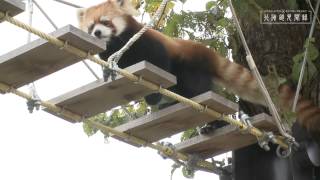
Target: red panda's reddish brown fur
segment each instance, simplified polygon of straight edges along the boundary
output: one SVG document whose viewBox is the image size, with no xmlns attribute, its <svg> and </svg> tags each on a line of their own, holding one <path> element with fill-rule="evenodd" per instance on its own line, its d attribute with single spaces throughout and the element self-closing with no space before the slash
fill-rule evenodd
<svg viewBox="0 0 320 180">
<path fill-rule="evenodd" d="M 141 42 L 145 39 L 151 40 L 150 42 L 160 43 L 166 53 L 164 56 L 173 61 L 183 61 L 183 63 L 204 63 L 205 69 L 201 70 L 207 71 L 212 75 L 213 81 L 218 83 L 230 91 L 251 102 L 263 105 L 266 105 L 265 101 L 259 89 L 257 82 L 250 71 L 244 67 L 236 63 L 230 61 L 222 57 L 213 50 L 208 48 L 201 44 L 192 41 L 170 38 L 157 31 L 150 29 L 141 37 Z M 125 22 L 126 28 L 131 28 L 132 34 L 138 31 L 143 26 L 131 17 L 137 13 L 127 0 L 122 0 L 120 5 L 118 0 L 110 0 L 98 5 L 80 11 L 79 16 L 80 27 L 87 32 L 89 24 L 101 22 L 101 17 L 106 16 L 109 18 L 111 23 L 113 18 L 122 17 Z M 297 106 L 297 112 L 298 122 L 311 132 L 319 134 L 320 132 L 320 109 L 311 102 L 300 97 Z M 291 108 L 294 96 L 294 91 L 287 85 L 283 85 L 279 88 L 280 100 L 281 106 L 288 110 Z"/>
</svg>

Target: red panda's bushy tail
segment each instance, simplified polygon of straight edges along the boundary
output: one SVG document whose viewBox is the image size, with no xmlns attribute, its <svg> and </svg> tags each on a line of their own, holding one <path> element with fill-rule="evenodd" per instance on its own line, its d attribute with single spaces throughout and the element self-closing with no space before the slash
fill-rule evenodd
<svg viewBox="0 0 320 180">
<path fill-rule="evenodd" d="M 215 53 L 211 55 L 214 78 L 214 82 L 217 82 L 228 90 L 238 95 L 242 98 L 251 102 L 254 103 L 266 106 L 266 103 L 260 90 L 258 84 L 253 75 L 248 69 L 236 63 L 230 61 L 222 57 Z M 303 97 L 299 97 L 296 110 L 297 114 L 297 121 L 311 133 L 316 134 L 319 136 L 320 132 L 320 108 L 316 106 L 309 100 L 304 99 Z M 279 101 L 281 108 L 287 111 L 291 111 L 292 106 L 295 94 L 295 91 L 288 85 L 283 85 L 278 88 L 279 96 Z"/>
</svg>

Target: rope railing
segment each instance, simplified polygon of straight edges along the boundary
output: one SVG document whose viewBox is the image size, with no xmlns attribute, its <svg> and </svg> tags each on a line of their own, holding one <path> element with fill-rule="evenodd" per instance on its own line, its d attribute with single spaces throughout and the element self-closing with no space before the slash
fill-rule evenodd
<svg viewBox="0 0 320 180">
<path fill-rule="evenodd" d="M 114 70 L 119 74 L 125 77 L 130 80 L 146 87 L 154 91 L 157 91 L 162 94 L 173 99 L 190 106 L 194 109 L 200 112 L 205 113 L 215 119 L 220 119 L 225 121 L 241 129 L 248 129 L 248 133 L 252 134 L 258 138 L 264 137 L 264 132 L 254 127 L 249 127 L 240 121 L 234 119 L 230 117 L 224 115 L 212 109 L 172 92 L 166 89 L 164 89 L 159 85 L 153 83 L 144 79 L 143 77 L 139 77 L 125 70 L 116 67 Z M 88 52 L 86 52 L 71 45 L 50 35 L 40 31 L 11 17 L 6 13 L 0 12 L 0 18 L 9 22 L 13 24 L 42 38 L 64 50 L 71 53 L 76 55 L 81 58 L 86 58 L 108 69 L 110 64 L 104 61 L 99 58 L 92 55 Z M 283 138 L 276 136 L 273 142 L 283 148 L 289 148 L 287 142 L 283 140 Z M 45 104 L 50 108 L 56 109 L 56 107 L 50 104 Z"/>
<path fill-rule="evenodd" d="M 77 122 L 83 122 L 87 123 L 91 126 L 100 130 L 103 132 L 108 132 L 119 137 L 124 139 L 132 143 L 138 144 L 144 147 L 148 147 L 163 153 L 167 157 L 175 161 L 180 160 L 185 161 L 189 161 L 189 156 L 182 153 L 177 152 L 173 149 L 167 146 L 163 146 L 159 143 L 150 143 L 144 140 L 122 132 L 114 129 L 108 126 L 102 124 L 93 120 L 84 119 L 85 117 L 67 110 L 61 107 L 57 106 L 45 101 L 39 100 L 41 106 L 47 108 L 53 112 L 64 116 L 67 118 L 72 119 Z M 200 170 L 217 174 L 222 174 L 223 169 L 216 168 L 214 164 L 204 160 L 199 160 L 196 164 Z M 31 100 L 34 98 L 28 94 L 11 87 L 10 86 L 0 82 L 0 91 L 6 93 L 11 93 L 23 98 L 27 100 Z"/>
</svg>

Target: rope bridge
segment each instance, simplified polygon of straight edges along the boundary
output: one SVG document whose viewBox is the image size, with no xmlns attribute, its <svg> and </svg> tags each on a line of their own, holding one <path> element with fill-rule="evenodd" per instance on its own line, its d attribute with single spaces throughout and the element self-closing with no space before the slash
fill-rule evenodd
<svg viewBox="0 0 320 180">
<path fill-rule="evenodd" d="M 191 107 L 200 112 L 206 114 L 215 119 L 220 119 L 225 121 L 232 125 L 233 125 L 242 130 L 245 130 L 252 135 L 260 139 L 264 138 L 267 134 L 265 132 L 259 129 L 241 121 L 239 121 L 216 111 L 215 110 L 194 101 L 181 96 L 166 89 L 159 85 L 149 81 L 140 76 L 135 75 L 123 69 L 121 69 L 116 66 L 111 66 L 113 60 L 117 61 L 120 57 L 113 59 L 109 59 L 110 61 L 106 62 L 96 57 L 89 52 L 84 51 L 68 43 L 68 41 L 63 41 L 53 36 L 40 31 L 26 24 L 15 19 L 9 15 L 9 12 L 0 12 L 0 22 L 4 20 L 25 30 L 36 35 L 63 50 L 77 56 L 82 59 L 88 59 L 106 68 L 108 68 L 116 72 L 124 77 L 153 91 L 156 91 L 164 95 Z M 77 122 L 85 122 L 98 129 L 104 132 L 109 132 L 129 141 L 161 152 L 166 156 L 176 161 L 186 161 L 190 160 L 190 156 L 179 152 L 176 152 L 174 148 L 168 146 L 164 146 L 159 143 L 150 143 L 144 140 L 114 129 L 92 120 L 88 120 L 83 116 L 65 109 L 64 108 L 45 101 L 39 100 L 40 105 L 58 114 L 62 114 L 67 117 Z M 7 93 L 12 93 L 25 99 L 29 100 L 33 100 L 33 97 L 5 83 L 0 83 L 0 91 Z M 213 163 L 203 160 L 199 160 L 195 165 L 201 170 L 212 172 L 218 174 L 222 174 L 222 169 L 217 168 Z M 290 146 L 284 137 L 280 136 L 274 136 L 271 142 L 278 144 L 280 148 L 286 149 L 290 148 Z M 151 26 L 147 25 L 145 30 Z"/>
</svg>

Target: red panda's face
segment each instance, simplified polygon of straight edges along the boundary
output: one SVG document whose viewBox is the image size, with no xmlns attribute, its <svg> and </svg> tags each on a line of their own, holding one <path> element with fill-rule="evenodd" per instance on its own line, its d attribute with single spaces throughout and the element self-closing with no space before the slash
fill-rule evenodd
<svg viewBox="0 0 320 180">
<path fill-rule="evenodd" d="M 81 29 L 94 36 L 105 41 L 109 41 L 111 37 L 120 35 L 126 28 L 127 25 L 125 17 L 127 15 L 137 15 L 137 12 L 131 4 L 129 0 L 109 0 L 105 2 L 96 6 L 91 7 L 86 9 L 79 10 L 78 14 L 79 24 Z"/>
</svg>

